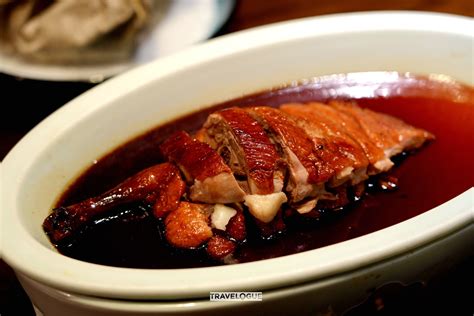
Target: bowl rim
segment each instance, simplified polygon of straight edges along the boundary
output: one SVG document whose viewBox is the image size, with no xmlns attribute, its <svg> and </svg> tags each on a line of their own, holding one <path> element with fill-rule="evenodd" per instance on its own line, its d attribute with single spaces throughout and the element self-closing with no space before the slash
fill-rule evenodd
<svg viewBox="0 0 474 316">
<path fill-rule="evenodd" d="M 45 131 L 60 127 L 56 132 L 65 131 L 64 117 L 73 124 L 103 106 L 123 96 L 157 78 L 163 78 L 185 67 L 200 63 L 210 62 L 213 58 L 227 56 L 241 52 L 249 47 L 255 48 L 289 40 L 309 38 L 347 32 L 396 31 L 426 31 L 474 38 L 471 18 L 445 14 L 421 12 L 378 11 L 339 14 L 307 18 L 268 25 L 227 35 L 196 46 L 129 71 L 95 87 L 71 101 L 47 118 L 26 135 L 10 152 L 4 160 L 1 168 L 2 178 L 1 198 L 4 228 L 2 249 L 4 260 L 16 270 L 32 279 L 59 289 L 102 297 L 141 299 L 162 299 L 204 297 L 211 291 L 228 290 L 261 290 L 292 285 L 359 268 L 401 253 L 406 252 L 456 231 L 473 222 L 472 201 L 474 189 L 469 189 L 455 198 L 425 213 L 379 231 L 326 247 L 292 255 L 237 265 L 176 270 L 170 269 L 159 270 L 119 268 L 88 263 L 66 257 L 40 245 L 22 225 L 17 210 L 17 195 L 20 190 L 21 179 L 26 175 L 30 166 L 46 141 L 42 137 Z M 81 113 L 76 112 L 77 107 L 84 109 Z"/>
<path fill-rule="evenodd" d="M 33 287 L 40 291 L 57 300 L 70 302 L 76 305 L 82 305 L 93 306 L 100 309 L 120 310 L 122 312 L 129 312 L 146 311 L 158 313 L 159 312 L 188 311 L 189 313 L 216 308 L 215 302 L 210 301 L 208 297 L 203 297 L 179 300 L 128 300 L 90 296 L 86 296 L 79 294 L 74 294 L 51 288 L 20 274 L 18 276 L 22 284 L 27 284 L 28 287 Z M 340 284 L 363 276 L 372 275 L 377 275 L 376 271 L 392 265 L 397 261 L 406 261 L 407 257 L 406 254 L 400 254 L 389 259 L 381 261 L 369 266 L 364 267 L 355 271 L 349 271 L 324 278 L 318 282 L 310 282 L 284 287 L 266 290 L 262 293 L 265 301 L 280 301 L 291 296 L 297 296 L 309 291 L 313 291 L 317 289 L 325 289 L 331 285 Z M 415 260 L 420 257 L 420 254 L 425 253 L 432 247 L 439 249 L 447 246 L 461 234 L 468 235 L 474 226 L 466 226 L 460 230 L 443 239 L 439 239 L 431 243 L 415 249 L 411 255 L 411 260 Z M 225 309 L 240 306 L 245 303 L 259 303 L 261 302 L 241 301 L 220 301 L 218 306 Z"/>
</svg>

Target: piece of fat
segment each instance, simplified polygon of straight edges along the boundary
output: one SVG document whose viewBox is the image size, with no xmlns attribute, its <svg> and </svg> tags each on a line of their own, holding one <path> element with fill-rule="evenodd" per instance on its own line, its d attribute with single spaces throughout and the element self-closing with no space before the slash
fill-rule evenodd
<svg viewBox="0 0 474 316">
<path fill-rule="evenodd" d="M 197 201 L 210 204 L 219 203 L 223 203 L 221 204 L 240 202 L 244 200 L 245 192 L 241 189 L 232 173 L 222 172 L 220 174 L 207 178 L 202 181 L 195 179 L 193 186 L 190 189 L 190 199 L 193 201 Z"/>
<path fill-rule="evenodd" d="M 377 161 L 373 166 L 376 170 L 375 174 L 376 173 L 378 173 L 382 172 L 387 171 L 395 164 L 388 158 L 384 158 L 384 159 Z"/>
<path fill-rule="evenodd" d="M 298 213 L 303 214 L 309 213 L 311 211 L 316 207 L 318 200 L 317 198 L 313 198 L 315 199 L 311 199 L 306 202 L 299 205 L 295 207 Z"/>
<path fill-rule="evenodd" d="M 249 195 L 245 196 L 244 201 L 245 205 L 249 208 L 250 213 L 256 218 L 264 223 L 268 223 L 273 220 L 281 206 L 281 205 L 287 201 L 286 195 L 282 192 L 275 193 L 264 195 Z"/>
<path fill-rule="evenodd" d="M 347 181 L 350 177 L 354 168 L 352 167 L 346 167 L 336 174 L 334 178 L 332 179 L 331 180 L 330 186 L 332 187 L 336 187 L 342 184 Z"/>
<path fill-rule="evenodd" d="M 237 211 L 233 208 L 226 206 L 222 204 L 217 204 L 214 206 L 214 210 L 211 216 L 211 221 L 212 227 L 221 230 L 225 231 L 226 227 L 226 226 L 232 217 L 236 215 Z"/>
</svg>

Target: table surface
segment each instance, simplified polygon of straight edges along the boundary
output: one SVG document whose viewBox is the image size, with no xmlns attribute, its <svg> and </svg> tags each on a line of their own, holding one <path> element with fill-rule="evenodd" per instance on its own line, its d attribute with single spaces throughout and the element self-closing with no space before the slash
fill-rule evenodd
<svg viewBox="0 0 474 316">
<path fill-rule="evenodd" d="M 235 8 L 228 21 L 216 35 L 217 36 L 265 24 L 304 17 L 346 12 L 380 10 L 409 10 L 442 12 L 474 17 L 474 1 L 470 0 L 326 0 L 241 0 L 236 2 Z M 90 83 L 53 82 L 29 80 L 10 76 L 0 73 L 0 85 L 2 93 L 2 111 L 8 111 L 8 115 L 2 114 L 0 125 L 0 159 L 32 128 L 49 114 L 71 99 L 94 86 Z M 451 315 L 460 314 L 473 315 L 474 304 L 467 288 L 464 292 L 461 287 L 468 279 L 472 282 L 474 258 L 470 258 L 446 274 L 438 277 L 429 286 L 409 295 L 398 295 L 395 304 L 377 314 L 384 315 L 394 315 L 402 311 L 408 312 L 411 305 L 416 302 L 417 306 L 426 306 L 423 310 L 435 314 L 443 310 Z M 34 315 L 31 304 L 8 265 L 0 260 L 0 315 Z"/>
</svg>

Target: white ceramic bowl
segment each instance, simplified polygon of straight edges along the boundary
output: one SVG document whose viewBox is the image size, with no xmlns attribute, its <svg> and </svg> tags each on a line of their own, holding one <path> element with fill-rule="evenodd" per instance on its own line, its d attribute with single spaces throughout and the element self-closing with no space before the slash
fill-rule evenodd
<svg viewBox="0 0 474 316">
<path fill-rule="evenodd" d="M 474 237 L 473 188 L 428 212 L 393 226 L 355 239 L 318 249 L 280 258 L 230 266 L 175 270 L 150 270 L 115 268 L 82 262 L 58 254 L 43 233 L 41 223 L 64 188 L 93 162 L 119 145 L 159 124 L 195 110 L 226 100 L 300 79 L 329 74 L 365 71 L 396 71 L 423 74 L 443 74 L 473 86 L 473 22 L 469 18 L 429 13 L 389 12 L 333 15 L 287 22 L 225 36 L 138 68 L 104 83 L 68 103 L 32 130 L 6 157 L 2 166 L 3 255 L 6 261 L 13 267 L 35 304 L 47 314 L 66 313 L 70 315 L 111 315 L 120 310 L 131 315 L 144 314 L 231 312 L 261 312 L 262 308 L 272 309 L 287 306 L 298 306 L 309 313 L 316 307 L 331 305 L 343 308 L 363 299 L 367 289 L 392 280 L 413 281 L 425 268 L 447 264 L 446 258 L 461 258 Z M 264 303 L 230 303 L 217 305 L 208 301 L 210 291 L 247 290 L 264 291 Z"/>
</svg>

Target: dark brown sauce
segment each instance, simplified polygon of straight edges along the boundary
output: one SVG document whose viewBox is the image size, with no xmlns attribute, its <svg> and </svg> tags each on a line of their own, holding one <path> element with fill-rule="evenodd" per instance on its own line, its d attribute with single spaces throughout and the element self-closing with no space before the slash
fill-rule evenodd
<svg viewBox="0 0 474 316">
<path fill-rule="evenodd" d="M 411 124 L 429 131 L 436 135 L 437 139 L 403 161 L 391 173 L 398 178 L 398 190 L 391 192 L 372 192 L 348 209 L 323 216 L 322 220 L 310 222 L 289 222 L 287 231 L 273 240 L 263 240 L 250 234 L 247 242 L 235 254 L 240 263 L 287 255 L 317 248 L 357 237 L 395 224 L 420 214 L 454 197 L 474 185 L 474 174 L 471 169 L 474 158 L 474 135 L 472 125 L 474 118 L 474 89 L 456 83 L 393 73 L 362 73 L 343 76 L 330 76 L 248 96 L 223 103 L 163 125 L 127 143 L 97 162 L 66 191 L 58 205 L 68 205 L 106 190 L 139 170 L 162 161 L 158 148 L 159 143 L 171 133 L 180 129 L 192 132 L 200 127 L 209 113 L 217 109 L 233 106 L 264 105 L 277 106 L 286 102 L 326 101 L 333 99 L 356 99 L 359 104 L 400 118 Z M 209 260 L 203 250 L 185 251 L 173 249 L 167 245 L 161 234 L 161 225 L 139 205 L 129 205 L 118 210 L 105 219 L 100 219 L 88 227 L 71 243 L 59 246 L 58 250 L 65 255 L 82 260 L 107 265 L 140 268 L 182 268 L 214 265 L 219 264 Z"/>
</svg>

